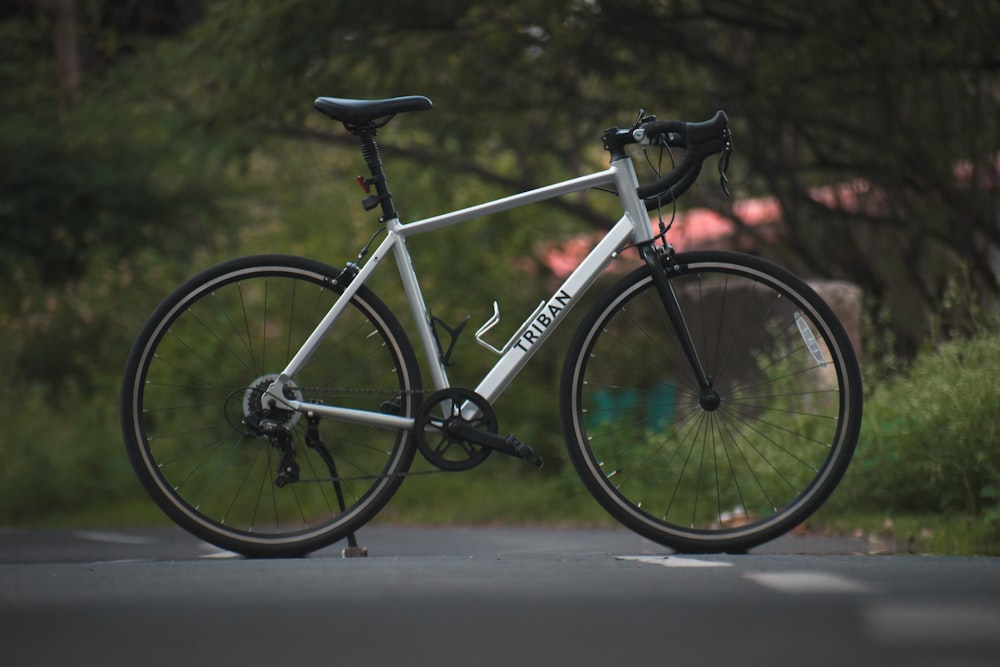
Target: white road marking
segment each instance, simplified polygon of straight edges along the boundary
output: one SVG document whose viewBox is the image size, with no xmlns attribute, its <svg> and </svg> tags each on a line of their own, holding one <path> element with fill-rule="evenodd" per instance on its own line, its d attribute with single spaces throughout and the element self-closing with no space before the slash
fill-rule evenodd
<svg viewBox="0 0 1000 667">
<path fill-rule="evenodd" d="M 754 572 L 743 574 L 744 578 L 775 591 L 788 594 L 827 593 L 851 593 L 855 594 L 872 592 L 870 587 L 859 581 L 838 575 L 820 572 L 791 571 L 787 572 Z M 734 562 L 721 560 L 705 560 L 687 557 L 671 556 L 617 556 L 616 560 L 653 564 L 671 568 L 712 568 L 733 566 Z"/>
<path fill-rule="evenodd" d="M 118 544 L 138 545 L 155 543 L 154 539 L 146 537 L 109 532 L 93 531 L 78 531 L 73 534 L 76 538 L 96 542 Z"/>
<path fill-rule="evenodd" d="M 701 568 L 724 567 L 732 566 L 732 562 L 720 561 L 710 561 L 684 557 L 670 556 L 617 556 L 615 560 L 630 561 L 651 564 L 657 564 L 665 567 L 678 568 Z"/>
<path fill-rule="evenodd" d="M 211 559 L 220 559 L 241 558 L 240 554 L 233 552 L 222 550 L 217 550 L 206 554 L 201 555 L 200 558 Z"/>
<path fill-rule="evenodd" d="M 746 573 L 744 577 L 761 585 L 779 592 L 793 594 L 818 593 L 866 593 L 871 592 L 870 588 L 861 582 L 845 577 L 833 574 L 818 572 L 790 571 L 788 572 L 768 572 Z"/>
</svg>

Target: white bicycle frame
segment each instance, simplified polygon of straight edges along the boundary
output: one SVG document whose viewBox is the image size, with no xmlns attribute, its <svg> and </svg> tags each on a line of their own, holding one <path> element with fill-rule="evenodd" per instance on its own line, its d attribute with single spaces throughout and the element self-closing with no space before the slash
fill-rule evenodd
<svg viewBox="0 0 1000 667">
<path fill-rule="evenodd" d="M 404 224 L 398 218 L 386 221 L 387 236 L 348 285 L 303 345 L 261 398 L 265 410 L 273 400 L 285 409 L 379 428 L 413 430 L 413 418 L 294 400 L 284 397 L 284 388 L 297 374 L 333 327 L 351 299 L 390 252 L 395 256 L 405 295 L 410 304 L 421 344 L 429 365 L 434 387 L 442 390 L 450 386 L 426 305 L 406 244 L 408 237 L 591 188 L 614 184 L 625 213 L 547 301 L 542 302 L 522 324 L 502 350 L 495 350 L 502 355 L 474 390 L 492 404 L 560 323 L 580 296 L 586 292 L 623 246 L 630 242 L 636 244 L 651 241 L 654 233 L 645 206 L 636 193 L 638 182 L 631 157 L 614 160 L 606 170 L 449 213 Z M 483 333 L 496 320 L 491 320 L 477 334 Z"/>
</svg>

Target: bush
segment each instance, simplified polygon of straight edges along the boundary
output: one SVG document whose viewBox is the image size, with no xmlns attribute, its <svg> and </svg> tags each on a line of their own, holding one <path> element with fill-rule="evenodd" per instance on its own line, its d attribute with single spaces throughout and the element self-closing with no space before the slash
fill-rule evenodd
<svg viewBox="0 0 1000 667">
<path fill-rule="evenodd" d="M 838 505 L 849 504 L 853 511 L 876 510 L 888 514 L 946 514 L 972 516 L 991 523 L 1000 534 L 1000 422 L 995 418 L 1000 412 L 1000 338 L 988 331 L 970 339 L 952 341 L 920 355 L 906 374 L 873 389 L 866 402 L 862 436 L 848 476 L 836 499 Z"/>
<path fill-rule="evenodd" d="M 36 277 L 29 272 L 15 276 L 12 292 L 32 295 L 19 300 L 7 293 L 0 295 L 0 328 L 5 334 L 4 346 L 0 347 L 0 366 L 7 380 L 0 387 L 0 400 L 13 413 L 7 421 L 1 451 L 5 465 L 0 466 L 0 524 L 19 524 L 52 519 L 79 511 L 110 507 L 139 497 L 142 492 L 124 452 L 118 414 L 119 381 L 129 347 L 149 310 L 164 291 L 163 285 L 178 282 L 179 275 L 170 262 L 149 251 L 147 259 L 138 263 L 104 258 L 91 266 L 80 281 L 54 288 L 29 290 Z"/>
<path fill-rule="evenodd" d="M 3 472 L 0 476 L 0 520 L 4 525 L 25 523 L 40 519 L 50 520 L 87 509 L 108 507 L 137 496 L 141 491 L 122 448 L 117 415 L 117 393 L 115 387 L 105 386 L 95 392 L 66 387 L 58 399 L 47 396 L 36 386 L 27 389 L 6 386 L 0 392 L 8 405 L 17 405 L 23 417 L 13 421 L 5 439 Z"/>
</svg>

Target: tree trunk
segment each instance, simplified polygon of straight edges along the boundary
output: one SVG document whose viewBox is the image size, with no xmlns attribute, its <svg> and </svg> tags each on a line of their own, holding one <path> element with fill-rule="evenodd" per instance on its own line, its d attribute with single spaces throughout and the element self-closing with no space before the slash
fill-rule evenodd
<svg viewBox="0 0 1000 667">
<path fill-rule="evenodd" d="M 81 76 L 75 0 L 34 0 L 39 8 L 50 13 L 53 19 L 53 30 L 57 80 L 59 95 L 60 114 L 64 117 L 74 108 L 80 97 Z"/>
</svg>

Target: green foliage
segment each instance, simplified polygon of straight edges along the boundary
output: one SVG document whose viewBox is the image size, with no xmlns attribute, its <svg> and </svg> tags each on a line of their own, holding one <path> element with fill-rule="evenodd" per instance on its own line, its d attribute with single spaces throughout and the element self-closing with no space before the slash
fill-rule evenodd
<svg viewBox="0 0 1000 667">
<path fill-rule="evenodd" d="M 349 136 L 309 108 L 314 96 L 377 97 L 413 93 L 431 96 L 435 110 L 397 119 L 380 135 L 391 185 L 406 220 L 424 217 L 599 168 L 607 158 L 596 141 L 602 127 L 630 122 L 639 106 L 665 117 L 699 118 L 725 106 L 734 123 L 739 154 L 730 174 L 737 196 L 776 195 L 786 215 L 787 239 L 758 249 L 807 275 L 849 278 L 865 288 L 882 349 L 868 349 L 871 394 L 864 438 L 840 499 L 871 511 L 960 512 L 997 522 L 996 381 L 1000 354 L 971 322 L 993 305 L 998 189 L 968 186 L 991 181 L 999 135 L 995 49 L 1000 19 L 996 3 L 823 1 L 783 8 L 735 2 L 560 1 L 351 3 L 304 0 L 217 4 L 190 0 L 140 4 L 115 1 L 78 4 L 84 70 L 80 104 L 61 113 L 50 17 L 28 1 L 0 13 L 0 257 L 3 400 L 16 410 L 1 452 L 9 463 L 0 473 L 0 521 L 27 521 L 77 508 L 125 502 L 142 496 L 122 454 L 116 415 L 118 374 L 134 334 L 159 299 L 185 276 L 224 257 L 263 251 L 293 252 L 343 265 L 375 230 L 374 217 L 361 211 L 352 178 L 363 167 Z M 493 360 L 470 335 L 499 300 L 503 317 L 496 344 L 547 294 L 551 278 L 535 259 L 541 235 L 565 237 L 607 221 L 614 199 L 592 195 L 458 228 L 411 244 L 433 313 L 453 325 L 470 315 L 452 379 L 465 385 Z M 553 390 L 576 313 L 497 404 L 501 430 L 516 432 L 537 447 L 550 463 L 540 473 L 493 459 L 478 472 L 414 486 L 455 520 L 537 519 L 593 510 L 563 457 Z M 874 186 L 854 212 L 812 199 L 810 187 L 860 178 Z M 474 511 L 477 477 L 523 500 Z M 929 331 L 939 340 L 980 335 L 925 352 L 911 372 L 901 376 Z M 408 314 L 395 282 L 380 279 L 374 287 L 395 311 Z M 704 185 L 687 200 L 718 205 L 717 191 Z M 954 182 L 954 162 L 967 159 L 973 181 Z M 413 517 L 406 502 L 391 511 Z"/>
<path fill-rule="evenodd" d="M 977 183 L 991 183 L 1000 131 L 994 51 L 1000 16 L 995 3 L 869 2 L 830 0 L 793 7 L 707 2 L 594 2 L 420 3 L 392 0 L 365 9 L 342 3 L 289 0 L 271 3 L 214 5 L 189 37 L 183 57 L 205 64 L 194 76 L 184 68 L 174 85 L 196 101 L 215 132 L 242 136 L 245 149 L 261 126 L 283 136 L 340 136 L 307 108 L 316 94 L 367 98 L 417 92 L 435 99 L 435 111 L 406 118 L 406 130 L 387 129 L 386 142 L 442 174 L 451 170 L 514 191 L 580 172 L 605 158 L 594 142 L 601 127 L 629 122 L 640 106 L 663 117 L 703 118 L 719 107 L 730 109 L 739 150 L 731 174 L 737 196 L 774 195 L 785 214 L 782 244 L 760 243 L 756 249 L 811 277 L 845 278 L 860 284 L 876 305 L 891 312 L 898 351 L 909 357 L 916 351 L 949 276 L 966 260 L 978 289 L 997 297 L 989 255 L 996 245 L 997 189 L 972 187 L 954 175 L 960 162 Z M 817 198 L 814 187 L 848 183 L 860 185 L 855 199 Z M 590 224 L 602 224 L 604 208 L 589 202 L 574 205 L 574 213 Z M 694 191 L 684 202 L 720 206 L 716 190 Z"/>
<path fill-rule="evenodd" d="M 570 465 L 552 465 L 553 459 L 547 460 L 545 469 L 537 470 L 523 462 L 492 455 L 484 464 L 470 471 L 458 473 L 443 473 L 409 478 L 386 508 L 377 516 L 377 521 L 386 523 L 435 524 L 533 523 L 538 524 L 571 523 L 575 525 L 617 525 L 587 492 Z M 425 464 L 418 462 L 415 467 L 426 468 Z"/>
<path fill-rule="evenodd" d="M 118 502 L 138 497 L 141 490 L 121 449 L 117 417 L 116 388 L 110 385 L 85 391 L 71 384 L 64 386 L 58 399 L 54 399 L 37 386 L 16 387 L 6 384 L 0 391 L 0 398 L 9 405 L 17 405 L 20 416 L 6 429 L 4 450 L 5 463 L 0 479 L 0 522 L 8 525 L 71 514 L 86 508 L 114 506 Z"/>
<path fill-rule="evenodd" d="M 49 108 L 49 113 L 45 118 L 54 117 L 54 108 L 57 103 L 57 93 L 55 85 L 55 67 L 50 57 L 40 57 L 43 53 L 48 56 L 51 49 L 46 33 L 37 22 L 21 16 L 14 16 L 0 22 L 0 83 L 8 93 L 0 97 L 0 111 L 7 120 L 13 114 L 23 113 L 26 108 L 36 112 L 41 109 Z M 19 94 L 9 94 L 15 90 Z"/>
<path fill-rule="evenodd" d="M 108 59 L 118 51 L 126 51 L 112 26 L 105 35 L 90 33 L 97 30 L 100 20 L 88 11 L 81 12 L 79 31 L 90 59 L 83 75 L 89 93 L 70 114 L 56 87 L 57 66 L 52 55 L 53 24 L 46 13 L 22 10 L 0 23 L 0 85 L 10 93 L 0 100 L 0 243 L 0 278 L 9 280 L 15 272 L 28 270 L 44 287 L 59 286 L 79 278 L 96 255 L 126 257 L 155 240 L 162 250 L 176 249 L 176 239 L 185 238 L 188 243 L 194 238 L 203 213 L 212 208 L 207 179 L 173 181 L 166 177 L 176 152 L 171 150 L 172 137 L 147 131 L 155 117 L 142 103 L 151 82 L 124 90 L 122 84 L 130 80 L 116 72 L 106 73 Z M 93 95 L 100 75 L 103 94 Z M 108 11 L 114 13 L 116 3 L 109 3 Z"/>
<path fill-rule="evenodd" d="M 0 309 L 0 329 L 5 333 L 5 344 L 0 347 L 0 366 L 7 380 L 0 389 L 0 402 L 15 407 L 15 416 L 7 425 L 2 450 L 6 462 L 0 471 L 0 523 L 18 523 L 110 506 L 139 497 L 141 491 L 122 448 L 118 414 L 119 377 L 131 342 L 143 321 L 146 307 L 162 296 L 162 285 L 176 283 L 184 275 L 153 252 L 144 252 L 143 261 L 103 258 L 92 263 L 80 281 L 59 289 L 27 291 L 34 276 L 20 272 L 9 285 L 17 292 L 29 294 L 12 309 Z"/>
<path fill-rule="evenodd" d="M 123 141 L 110 145 L 85 139 L 70 146 L 55 128 L 36 127 L 17 133 L 8 126 L 0 135 L 0 275 L 8 279 L 15 270 L 29 263 L 44 286 L 60 285 L 79 277 L 96 252 L 114 249 L 119 257 L 129 254 L 149 244 L 170 223 L 178 222 L 171 214 L 177 214 L 183 227 L 183 207 L 157 186 L 153 177 L 154 164 L 148 160 L 142 148 Z M 187 192 L 185 203 L 194 203 Z"/>
<path fill-rule="evenodd" d="M 951 341 L 923 353 L 905 374 L 873 390 L 866 404 L 862 437 L 845 482 L 835 497 L 838 508 L 875 511 L 890 516 L 897 514 L 939 513 L 975 517 L 991 526 L 1000 537 L 1000 425 L 995 416 L 1000 413 L 1000 339 L 993 330 L 972 339 Z"/>
</svg>

